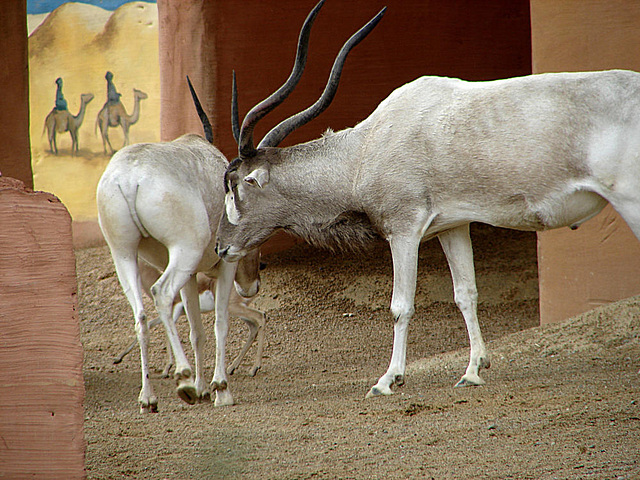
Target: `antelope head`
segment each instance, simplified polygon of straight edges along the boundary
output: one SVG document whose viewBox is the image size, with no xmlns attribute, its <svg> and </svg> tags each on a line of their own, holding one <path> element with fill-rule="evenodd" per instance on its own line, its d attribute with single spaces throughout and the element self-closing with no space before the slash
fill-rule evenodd
<svg viewBox="0 0 640 480">
<path fill-rule="evenodd" d="M 321 96 L 313 105 L 283 121 L 270 130 L 255 147 L 253 133 L 257 122 L 282 103 L 295 88 L 303 72 L 307 56 L 310 29 L 325 0 L 321 0 L 307 16 L 300 32 L 294 66 L 287 81 L 276 91 L 249 111 L 244 118 L 241 127 L 234 126 L 239 155 L 229 165 L 225 174 L 225 211 L 219 223 L 216 250 L 219 256 L 228 261 L 235 261 L 263 243 L 278 230 L 287 228 L 282 208 L 271 208 L 279 199 L 279 191 L 288 187 L 271 176 L 272 167 L 285 164 L 290 155 L 290 148 L 277 148 L 285 137 L 298 128 L 315 118 L 329 106 L 335 95 L 346 58 L 350 51 L 370 33 L 384 15 L 385 7 L 343 45 L 335 60 L 327 83 Z M 232 111 L 237 111 L 235 76 Z"/>
</svg>

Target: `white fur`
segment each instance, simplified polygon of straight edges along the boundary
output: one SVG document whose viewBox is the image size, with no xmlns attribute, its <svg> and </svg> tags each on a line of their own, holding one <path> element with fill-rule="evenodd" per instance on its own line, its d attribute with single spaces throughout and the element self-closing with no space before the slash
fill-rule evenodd
<svg viewBox="0 0 640 480">
<path fill-rule="evenodd" d="M 234 196 L 233 192 L 228 192 L 225 197 L 225 208 L 227 217 L 230 223 L 236 226 L 239 222 L 240 215 L 236 208 Z"/>
<path fill-rule="evenodd" d="M 237 263 L 220 262 L 213 245 L 217 224 L 224 211 L 223 175 L 228 162 L 220 152 L 198 135 L 185 135 L 171 142 L 133 145 L 122 149 L 113 156 L 98 184 L 97 201 L 100 226 L 111 251 L 119 280 L 133 310 L 141 356 L 142 384 L 139 400 L 142 412 L 157 410 L 157 400 L 149 381 L 148 358 L 148 327 L 142 301 L 142 283 L 138 263 L 139 257 L 162 273 L 150 288 L 160 319 L 165 327 L 175 360 L 175 373 L 179 396 L 188 403 L 194 403 L 210 393 L 204 380 L 203 355 L 206 339 L 201 319 L 196 273 L 202 272 L 218 280 L 215 286 L 216 342 L 216 368 L 212 384 L 216 392 L 216 405 L 233 404 L 225 372 L 225 352 L 229 299 L 238 267 Z M 172 308 L 179 292 L 191 329 L 190 339 L 194 352 L 195 376 L 182 348 L 172 316 Z M 257 250 L 246 264 L 253 269 L 253 279 L 244 286 L 249 291 L 252 283 L 258 276 Z"/>
<path fill-rule="evenodd" d="M 471 221 L 522 230 L 539 230 L 580 225 L 610 203 L 640 239 L 640 73 L 616 70 L 612 71 L 546 74 L 485 82 L 473 82 L 441 77 L 422 77 L 395 90 L 368 118 L 353 128 L 326 134 L 320 139 L 286 148 L 259 150 L 248 165 L 240 164 L 228 181 L 237 182 L 259 167 L 270 172 L 260 191 L 246 188 L 244 200 L 235 199 L 242 214 L 233 225 L 223 219 L 218 230 L 219 251 L 227 258 L 236 260 L 284 225 L 290 231 L 324 240 L 322 227 L 339 218 L 367 218 L 378 233 L 389 241 L 393 259 L 393 290 L 391 310 L 395 319 L 393 351 L 388 369 L 368 395 L 391 394 L 392 386 L 404 383 L 408 323 L 413 314 L 419 242 L 438 236 L 451 269 L 456 302 L 465 320 L 470 341 L 470 362 L 458 385 L 476 385 L 484 383 L 478 372 L 491 365 L 477 320 L 477 293 L 469 228 Z"/>
<path fill-rule="evenodd" d="M 240 353 L 228 368 L 227 373 L 232 374 L 242 362 L 252 344 L 257 338 L 258 342 L 254 363 L 249 372 L 253 377 L 261 367 L 264 347 L 265 332 L 264 328 L 266 323 L 264 314 L 260 311 L 248 306 L 257 292 L 257 282 L 253 282 L 249 289 L 250 295 L 246 297 L 240 296 L 235 289 L 232 289 L 228 308 L 230 316 L 234 316 L 243 320 L 249 328 L 249 335 Z M 199 304 L 201 313 L 212 312 L 215 308 L 215 290 L 216 280 L 198 272 L 197 277 L 199 296 Z M 150 289 L 160 276 L 162 272 L 140 259 L 139 266 L 143 287 L 146 293 L 151 297 Z M 186 313 L 183 302 L 175 298 L 172 313 L 172 320 L 174 324 Z M 167 343 L 167 362 L 161 376 L 168 377 L 174 362 L 171 345 Z M 130 353 L 138 343 L 136 338 L 132 343 L 117 356 L 113 363 L 119 364 L 129 352 Z M 160 318 L 155 318 L 148 324 L 150 330 L 162 322 Z"/>
</svg>

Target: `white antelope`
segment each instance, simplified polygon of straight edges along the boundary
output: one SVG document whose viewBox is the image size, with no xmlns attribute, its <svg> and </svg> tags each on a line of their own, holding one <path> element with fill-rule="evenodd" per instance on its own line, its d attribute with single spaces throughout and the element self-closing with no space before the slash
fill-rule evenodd
<svg viewBox="0 0 640 480">
<path fill-rule="evenodd" d="M 203 353 L 206 339 L 201 320 L 196 273 L 201 272 L 217 280 L 215 288 L 216 365 L 211 387 L 216 393 L 215 406 L 234 404 L 228 385 L 225 358 L 229 303 L 235 278 L 237 291 L 245 297 L 253 297 L 259 289 L 259 250 L 253 252 L 238 264 L 221 261 L 214 251 L 215 233 L 224 209 L 224 193 L 222 180 L 227 164 L 225 157 L 210 142 L 212 138 L 210 127 L 204 120 L 200 105 L 196 102 L 209 142 L 198 135 L 185 135 L 171 142 L 132 145 L 119 150 L 110 161 L 97 186 L 97 203 L 100 227 L 110 248 L 119 280 L 133 311 L 141 357 L 142 385 L 139 400 L 141 412 L 157 412 L 157 400 L 149 380 L 148 359 L 148 326 L 142 301 L 143 291 L 138 263 L 139 257 L 163 273 L 150 289 L 160 319 L 165 327 L 175 360 L 175 374 L 178 396 L 190 405 L 210 394 L 203 375 Z M 172 316 L 172 307 L 179 292 L 190 326 L 190 339 L 194 351 L 195 377 L 181 345 Z"/>
<path fill-rule="evenodd" d="M 393 263 L 393 291 L 390 310 L 395 320 L 393 349 L 388 370 L 369 391 L 368 396 L 392 394 L 392 387 L 405 382 L 406 344 L 409 321 L 414 312 L 419 243 L 438 236 L 452 273 L 456 303 L 465 320 L 470 341 L 470 362 L 457 386 L 483 384 L 479 369 L 491 366 L 477 319 L 477 293 L 469 228 L 470 222 L 481 222 L 501 227 L 535 231 L 569 226 L 575 228 L 598 213 L 609 201 L 640 239 L 640 74 L 629 71 L 543 74 L 488 82 L 469 82 L 452 78 L 422 77 L 395 90 L 369 117 L 354 127 L 306 143 L 284 148 L 275 148 L 291 131 L 318 115 L 328 105 L 337 87 L 334 70 L 326 90 L 315 105 L 276 126 L 254 147 L 252 136 L 256 123 L 286 98 L 296 84 L 288 83 L 245 115 L 239 145 L 239 156 L 226 171 L 226 212 L 219 225 L 217 253 L 225 260 L 236 261 L 279 229 L 287 230 L 318 246 L 353 247 L 379 235 L 390 243 Z"/>
<path fill-rule="evenodd" d="M 228 307 L 229 315 L 242 319 L 247 325 L 249 329 L 249 335 L 241 351 L 227 370 L 227 374 L 233 374 L 243 360 L 254 341 L 258 341 L 254 362 L 249 371 L 250 376 L 255 376 L 261 367 L 264 347 L 266 319 L 264 313 L 249 306 L 254 297 L 246 298 L 239 295 L 235 289 L 231 289 Z M 201 313 L 212 312 L 215 308 L 215 292 L 216 278 L 212 278 L 202 273 L 197 273 L 196 277 L 199 296 L 199 304 Z M 159 278 L 162 272 L 139 258 L 138 266 L 144 291 L 152 299 L 151 288 Z M 236 281 L 241 285 L 248 285 L 255 280 L 253 265 L 249 264 L 250 269 L 244 268 L 247 264 L 242 263 L 236 273 Z M 184 303 L 176 298 L 172 308 L 172 320 L 175 324 L 180 317 L 185 314 Z M 167 343 L 167 362 L 162 373 L 163 378 L 167 378 L 174 363 L 171 345 Z M 135 338 L 114 360 L 113 364 L 118 364 L 139 344 Z M 161 319 L 157 317 L 148 323 L 149 330 L 160 324 Z"/>
</svg>

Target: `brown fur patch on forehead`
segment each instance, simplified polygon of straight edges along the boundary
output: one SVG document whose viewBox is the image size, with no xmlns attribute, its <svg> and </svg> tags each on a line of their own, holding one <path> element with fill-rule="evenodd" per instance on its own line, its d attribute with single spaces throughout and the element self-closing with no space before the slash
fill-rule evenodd
<svg viewBox="0 0 640 480">
<path fill-rule="evenodd" d="M 243 163 L 241 158 L 237 157 L 232 161 L 230 162 L 227 168 L 226 173 L 227 174 L 234 172 L 239 168 L 242 163 Z"/>
<path fill-rule="evenodd" d="M 234 173 L 238 169 L 242 162 L 241 158 L 236 157 L 232 162 L 230 162 L 225 172 L 224 177 L 224 184 L 225 194 L 229 192 L 229 178 L 230 174 Z"/>
</svg>

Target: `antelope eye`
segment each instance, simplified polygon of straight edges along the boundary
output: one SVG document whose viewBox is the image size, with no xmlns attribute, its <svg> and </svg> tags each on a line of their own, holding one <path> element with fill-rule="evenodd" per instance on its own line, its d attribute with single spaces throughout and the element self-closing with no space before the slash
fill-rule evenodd
<svg viewBox="0 0 640 480">
<path fill-rule="evenodd" d="M 233 197 L 236 204 L 244 199 L 243 198 L 243 189 L 242 189 L 240 184 L 236 183 L 234 183 L 232 190 Z"/>
</svg>

